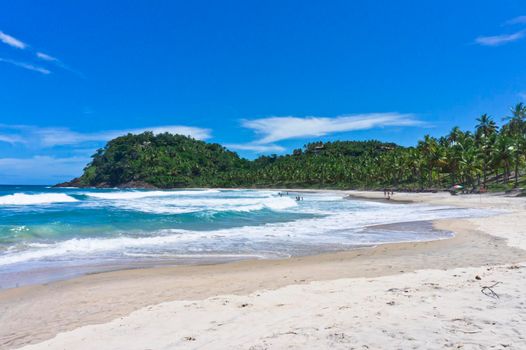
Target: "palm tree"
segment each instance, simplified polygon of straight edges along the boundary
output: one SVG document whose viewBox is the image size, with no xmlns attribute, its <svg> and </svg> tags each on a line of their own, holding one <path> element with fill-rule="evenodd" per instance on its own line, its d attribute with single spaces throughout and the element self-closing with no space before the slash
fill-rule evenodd
<svg viewBox="0 0 526 350">
<path fill-rule="evenodd" d="M 519 171 L 520 164 L 524 155 L 525 147 L 525 143 L 523 138 L 519 137 L 511 138 L 511 145 L 509 148 L 511 153 L 514 160 L 514 188 L 518 187 Z"/>
<path fill-rule="evenodd" d="M 462 175 L 465 180 L 465 182 L 470 184 L 473 189 L 475 186 L 474 180 L 477 176 L 480 178 L 479 172 L 480 170 L 480 160 L 477 156 L 477 150 L 473 147 L 469 147 L 463 151 L 460 162 L 460 170 Z"/>
<path fill-rule="evenodd" d="M 521 102 L 516 104 L 511 110 L 510 108 L 511 116 L 507 116 L 502 119 L 510 121 L 507 126 L 507 131 L 510 135 L 520 133 L 524 131 L 524 125 L 526 117 L 526 106 Z"/>
<path fill-rule="evenodd" d="M 459 164 L 461 157 L 462 148 L 460 146 L 459 142 L 463 137 L 463 133 L 458 127 L 454 127 L 447 136 L 445 140 L 446 144 L 446 151 L 447 163 L 450 176 L 451 180 L 451 185 L 454 185 L 457 180 L 457 176 L 459 172 Z"/>
<path fill-rule="evenodd" d="M 433 173 L 437 152 L 437 140 L 429 135 L 425 135 L 423 141 L 419 141 L 418 148 L 420 151 L 427 164 L 428 179 L 429 183 L 429 187 L 433 187 Z"/>
<path fill-rule="evenodd" d="M 505 181 L 507 182 L 509 178 L 509 171 L 510 164 L 512 157 L 512 149 L 513 151 L 512 143 L 512 139 L 504 134 L 500 133 L 496 139 L 495 146 L 493 150 L 492 161 L 493 159 L 494 169 L 498 179 L 498 172 L 499 168 L 503 168 L 503 176 Z"/>
<path fill-rule="evenodd" d="M 475 120 L 479 123 L 476 126 L 476 134 L 477 138 L 486 137 L 496 132 L 498 128 L 495 122 L 491 117 L 486 114 L 484 114 L 480 117 Z"/>
<path fill-rule="evenodd" d="M 494 136 L 498 129 L 498 128 L 495 122 L 491 117 L 484 113 L 481 117 L 477 118 L 476 133 L 476 138 L 481 156 L 482 160 L 483 182 L 483 187 L 486 188 L 487 176 L 487 171 L 488 165 L 491 159 L 492 148 L 495 140 Z"/>
<path fill-rule="evenodd" d="M 510 110 L 512 115 L 504 118 L 505 120 L 509 120 L 509 122 L 506 126 L 506 132 L 512 139 L 513 144 L 514 166 L 515 180 L 514 187 L 518 187 L 519 171 L 521 159 L 523 155 L 522 148 L 525 141 L 526 123 L 526 107 L 522 102 L 517 104 Z"/>
</svg>

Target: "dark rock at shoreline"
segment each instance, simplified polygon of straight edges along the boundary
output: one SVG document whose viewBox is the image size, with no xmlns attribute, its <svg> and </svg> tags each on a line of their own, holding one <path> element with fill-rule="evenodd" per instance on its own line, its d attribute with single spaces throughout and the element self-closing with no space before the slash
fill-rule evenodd
<svg viewBox="0 0 526 350">
<path fill-rule="evenodd" d="M 70 181 L 68 181 L 56 184 L 51 187 L 54 187 L 56 188 L 61 187 L 85 187 L 87 186 L 82 185 L 80 180 L 79 178 L 75 178 Z"/>
<path fill-rule="evenodd" d="M 145 189 L 159 189 L 159 187 L 157 187 L 148 183 L 141 181 L 132 181 L 122 184 L 120 184 L 114 187 L 121 188 L 126 188 Z"/>
</svg>

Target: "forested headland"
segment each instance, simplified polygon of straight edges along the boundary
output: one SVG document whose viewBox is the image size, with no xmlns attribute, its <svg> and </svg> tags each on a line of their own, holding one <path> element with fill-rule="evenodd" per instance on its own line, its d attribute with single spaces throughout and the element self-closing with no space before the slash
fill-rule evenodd
<svg viewBox="0 0 526 350">
<path fill-rule="evenodd" d="M 402 190 L 436 190 L 449 188 L 454 185 L 461 185 L 469 191 L 506 190 L 522 186 L 526 180 L 523 176 L 526 158 L 526 106 L 520 102 L 510 110 L 509 116 L 503 118 L 500 128 L 493 117 L 484 114 L 479 117 L 473 130 L 464 130 L 454 127 L 448 134 L 438 138 L 426 135 L 413 147 L 403 147 L 395 144 L 376 141 L 311 142 L 287 155 L 262 156 L 254 160 L 247 160 L 218 144 L 204 142 L 180 135 L 144 133 L 136 135 L 130 134 L 113 139 L 96 152 L 80 177 L 62 185 L 68 186 L 177 188 L 181 187 L 318 188 L 379 189 L 387 187 Z"/>
</svg>

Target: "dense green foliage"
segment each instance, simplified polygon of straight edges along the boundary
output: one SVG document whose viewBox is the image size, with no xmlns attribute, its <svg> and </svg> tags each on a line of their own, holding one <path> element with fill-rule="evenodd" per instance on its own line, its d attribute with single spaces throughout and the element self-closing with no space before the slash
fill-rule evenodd
<svg viewBox="0 0 526 350">
<path fill-rule="evenodd" d="M 520 173 L 523 168 L 526 154 L 526 108 L 522 103 L 515 106 L 500 129 L 490 116 L 484 115 L 477 119 L 478 124 L 473 132 L 453 128 L 448 135 L 438 138 L 426 136 L 414 147 L 401 147 L 391 143 L 344 141 L 308 144 L 289 155 L 279 156 L 263 156 L 251 161 L 245 159 L 217 144 L 210 144 L 180 135 L 144 133 L 139 135 L 129 134 L 110 141 L 105 148 L 98 151 L 77 183 L 86 186 L 114 186 L 137 183 L 145 183 L 164 188 L 173 187 L 296 187 L 373 188 L 391 187 L 411 189 L 447 188 L 455 184 L 461 184 L 471 189 L 491 186 L 502 189 L 520 185 Z"/>
<path fill-rule="evenodd" d="M 246 168 L 248 161 L 241 159 L 234 153 L 227 150 L 219 144 L 209 144 L 179 135 L 173 135 L 166 133 L 155 135 L 149 131 L 138 135 L 129 134 L 110 141 L 105 148 L 97 151 L 80 180 L 83 185 L 114 186 L 134 182 L 143 182 L 159 187 L 222 186 L 228 183 L 228 174 L 232 169 Z"/>
</svg>

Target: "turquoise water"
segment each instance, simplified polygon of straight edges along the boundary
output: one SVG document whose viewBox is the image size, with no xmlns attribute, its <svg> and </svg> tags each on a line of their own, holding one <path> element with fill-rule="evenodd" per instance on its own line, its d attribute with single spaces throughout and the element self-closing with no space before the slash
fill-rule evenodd
<svg viewBox="0 0 526 350">
<path fill-rule="evenodd" d="M 148 266 L 152 264 L 217 262 L 249 258 L 275 258 L 346 249 L 360 246 L 391 242 L 428 240 L 447 238 L 451 234 L 430 229 L 396 230 L 366 230 L 371 225 L 428 220 L 439 218 L 478 215 L 473 211 L 417 205 L 392 205 L 344 199 L 341 194 L 301 193 L 281 194 L 277 191 L 261 190 L 195 190 L 161 191 L 78 189 L 56 189 L 43 186 L 0 186 L 0 278 L 10 285 L 21 283 L 35 271 L 43 281 L 54 277 L 125 266 Z M 302 202 L 294 199 L 299 195 L 303 197 Z"/>
</svg>

